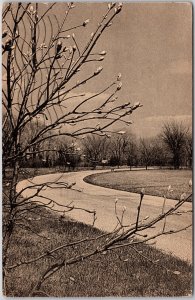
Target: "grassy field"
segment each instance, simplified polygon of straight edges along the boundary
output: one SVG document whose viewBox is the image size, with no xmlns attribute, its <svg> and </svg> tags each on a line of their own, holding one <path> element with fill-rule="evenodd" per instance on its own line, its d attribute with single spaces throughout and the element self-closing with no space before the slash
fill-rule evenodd
<svg viewBox="0 0 195 300">
<path fill-rule="evenodd" d="M 131 171 L 125 171 L 109 172 L 90 175 L 85 178 L 85 181 L 89 183 L 105 187 L 121 190 L 138 193 L 140 193 L 141 189 L 144 188 L 146 194 L 150 195 L 159 196 L 164 196 L 167 191 L 168 186 L 171 185 L 172 191 L 168 193 L 167 197 L 173 199 L 180 199 L 181 194 L 184 193 L 188 194 L 191 192 L 191 188 L 189 188 L 189 180 L 192 179 L 192 170 L 133 170 Z"/>
<path fill-rule="evenodd" d="M 96 255 L 84 261 L 62 269 L 43 284 L 42 291 L 51 296 L 72 296 L 146 296 L 183 296 L 191 294 L 192 288 L 192 267 L 185 262 L 169 255 L 166 255 L 152 247 L 145 244 L 140 244 L 136 246 L 136 251 L 128 247 L 118 249 L 114 251 Z M 27 260 L 64 243 L 79 240 L 85 237 L 96 237 L 103 233 L 98 230 L 90 226 L 64 218 L 56 214 L 45 209 L 38 209 L 35 214 L 29 211 L 26 215 L 26 224 L 30 225 L 39 235 L 44 235 L 50 239 L 42 238 L 20 227 L 17 227 L 11 245 L 9 255 L 9 265 L 17 262 L 21 260 Z M 28 296 L 29 292 L 35 284 L 41 273 L 45 271 L 50 264 L 65 258 L 70 258 L 89 250 L 89 248 L 94 249 L 98 246 L 99 242 L 95 241 L 69 247 L 64 250 L 60 250 L 53 256 L 49 255 L 42 260 L 28 265 L 21 266 L 8 272 L 7 285 L 7 296 Z M 42 170 L 45 175 L 47 170 Z M 156 261 L 154 264 L 149 260 Z M 6 191 L 6 185 L 3 190 Z"/>
</svg>

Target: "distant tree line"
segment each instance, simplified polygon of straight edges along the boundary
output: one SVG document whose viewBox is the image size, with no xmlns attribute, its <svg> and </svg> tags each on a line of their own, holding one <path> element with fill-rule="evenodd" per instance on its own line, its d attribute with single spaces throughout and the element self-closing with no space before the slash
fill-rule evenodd
<svg viewBox="0 0 195 300">
<path fill-rule="evenodd" d="M 170 167 L 178 170 L 181 167 L 185 167 L 192 168 L 192 134 L 189 128 L 178 122 L 173 121 L 163 124 L 160 134 L 152 138 L 142 138 L 138 139 L 134 133 L 126 133 L 122 131 L 111 135 L 110 138 L 97 136 L 88 136 L 83 143 L 83 149 L 87 161 L 94 159 L 95 161 L 107 163 L 107 165 L 118 167 L 122 165 L 127 165 L 131 168 L 133 167 L 144 166 L 146 169 L 151 166 L 164 167 Z"/>
<path fill-rule="evenodd" d="M 79 167 L 89 167 L 94 169 L 98 166 L 111 166 L 117 168 L 123 165 L 127 165 L 130 169 L 133 167 L 144 166 L 146 169 L 151 166 L 164 167 L 170 167 L 176 169 L 183 167 L 192 168 L 192 134 L 190 130 L 181 123 L 173 122 L 173 121 L 163 125 L 162 129 L 160 134 L 152 138 L 137 138 L 135 134 L 122 131 L 117 133 L 101 135 L 94 135 L 90 134 L 81 140 L 73 140 L 70 138 L 58 137 L 47 139 L 38 145 L 36 149 L 32 147 L 21 161 L 21 167 L 51 167 L 60 166 L 65 170 L 69 171 Z M 31 127 L 23 137 L 23 143 L 28 143 L 29 133 L 33 134 L 33 127 L 31 123 Z"/>
</svg>

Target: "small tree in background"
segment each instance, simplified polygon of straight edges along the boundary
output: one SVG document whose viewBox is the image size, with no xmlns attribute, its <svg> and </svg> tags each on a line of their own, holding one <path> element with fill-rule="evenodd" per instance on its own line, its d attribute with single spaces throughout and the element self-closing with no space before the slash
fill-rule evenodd
<svg viewBox="0 0 195 300">
<path fill-rule="evenodd" d="M 121 131 L 113 135 L 112 136 L 110 140 L 110 164 L 114 166 L 114 165 L 119 167 L 125 160 L 125 154 L 127 150 L 128 144 L 128 135 L 123 131 Z"/>
<path fill-rule="evenodd" d="M 138 146 L 137 142 L 136 137 L 134 134 L 130 133 L 128 135 L 128 144 L 126 150 L 126 158 L 127 164 L 130 168 L 131 171 L 132 166 L 137 166 L 138 164 Z"/>
<path fill-rule="evenodd" d="M 188 128 L 181 123 L 180 123 L 173 121 L 171 122 L 165 123 L 163 127 L 161 137 L 162 135 L 162 139 L 170 152 L 172 156 L 172 160 L 174 168 L 175 169 L 179 169 L 181 165 L 182 161 L 182 156 L 185 152 L 186 136 L 188 132 Z"/>
<path fill-rule="evenodd" d="M 91 165 L 95 168 L 97 164 L 101 164 L 102 160 L 107 158 L 107 154 L 109 145 L 109 141 L 107 137 L 103 136 L 92 135 L 88 135 L 82 142 L 83 148 L 83 152 L 85 156 L 85 158 L 89 163 Z"/>
<path fill-rule="evenodd" d="M 148 167 L 149 166 L 151 165 L 152 157 L 152 145 L 150 139 L 142 138 L 141 137 L 139 145 L 140 149 L 140 160 L 145 167 L 147 171 Z"/>
<path fill-rule="evenodd" d="M 167 151 L 165 146 L 160 137 L 161 136 L 155 136 L 151 141 L 151 165 L 156 166 L 161 168 L 162 166 L 166 166 L 169 164 L 169 160 Z"/>
</svg>

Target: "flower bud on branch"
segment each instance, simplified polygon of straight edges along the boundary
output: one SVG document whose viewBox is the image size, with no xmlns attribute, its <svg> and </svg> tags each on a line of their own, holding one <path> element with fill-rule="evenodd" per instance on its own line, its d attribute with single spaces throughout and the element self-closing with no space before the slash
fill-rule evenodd
<svg viewBox="0 0 195 300">
<path fill-rule="evenodd" d="M 120 12 L 122 9 L 122 3 L 119 3 L 118 7 L 116 9 L 115 7 L 115 12 L 116 14 L 120 13 Z"/>
<path fill-rule="evenodd" d="M 86 19 L 83 23 L 83 25 L 85 28 L 90 21 L 88 18 L 87 21 Z"/>
<path fill-rule="evenodd" d="M 99 59 L 99 61 L 103 61 L 104 60 L 104 56 L 101 56 Z"/>
<path fill-rule="evenodd" d="M 62 42 L 60 41 L 58 41 L 56 51 L 58 54 L 62 48 Z"/>
<path fill-rule="evenodd" d="M 122 82 L 120 82 L 117 87 L 117 90 L 120 90 L 122 87 Z"/>
<path fill-rule="evenodd" d="M 108 3 L 108 8 L 109 10 L 113 8 L 116 4 L 117 3 L 115 3 L 111 2 L 113 3 Z"/>
<path fill-rule="evenodd" d="M 145 189 L 143 187 L 140 192 L 141 199 L 143 199 L 143 198 L 145 194 Z"/>
<path fill-rule="evenodd" d="M 117 81 L 120 81 L 122 76 L 120 72 L 117 77 Z"/>
<path fill-rule="evenodd" d="M 94 75 L 98 75 L 103 69 L 103 67 L 101 66 L 97 68 L 97 69 L 94 73 Z"/>
<path fill-rule="evenodd" d="M 8 33 L 7 29 L 6 31 L 5 29 L 2 34 L 2 38 L 6 37 Z"/>
<path fill-rule="evenodd" d="M 67 4 L 69 9 L 71 9 L 75 7 L 74 3 L 72 2 L 71 2 Z"/>
<path fill-rule="evenodd" d="M 139 107 L 141 107 L 143 106 L 139 103 L 141 102 L 135 102 L 133 106 L 133 109 L 135 109 Z"/>
<path fill-rule="evenodd" d="M 30 6 L 29 11 L 31 13 L 33 13 L 34 9 L 33 6 Z"/>
<path fill-rule="evenodd" d="M 126 210 L 126 206 L 123 207 L 123 212 L 127 211 Z"/>
</svg>

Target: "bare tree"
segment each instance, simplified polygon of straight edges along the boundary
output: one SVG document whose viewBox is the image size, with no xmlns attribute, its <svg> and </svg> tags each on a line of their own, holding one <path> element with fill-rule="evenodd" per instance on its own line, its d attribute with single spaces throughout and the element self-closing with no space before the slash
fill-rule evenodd
<svg viewBox="0 0 195 300">
<path fill-rule="evenodd" d="M 110 27 L 112 20 L 121 12 L 122 4 L 109 4 L 106 11 L 95 30 L 82 45 L 72 30 L 84 31 L 90 20 L 82 20 L 68 27 L 68 21 L 75 5 L 71 3 L 60 4 L 65 13 L 61 22 L 51 14 L 56 5 L 55 3 L 49 5 L 24 3 L 6 3 L 2 13 L 3 31 L 2 35 L 3 41 L 2 50 L 3 80 L 3 111 L 5 116 L 3 122 L 3 167 L 4 171 L 8 166 L 13 166 L 12 179 L 9 188 L 9 192 L 5 194 L 6 204 L 5 203 L 7 217 L 4 228 L 4 246 L 3 265 L 5 270 L 7 263 L 7 257 L 11 239 L 16 226 L 16 221 L 22 211 L 29 211 L 29 200 L 38 195 L 43 188 L 49 184 L 36 185 L 37 191 L 30 197 L 24 200 L 19 200 L 21 194 L 16 191 L 22 159 L 28 154 L 33 155 L 47 151 L 51 151 L 49 143 L 43 142 L 59 136 L 81 137 L 88 133 L 95 133 L 99 135 L 105 135 L 111 125 L 116 122 L 128 123 L 125 118 L 141 105 L 137 102 L 133 105 L 129 102 L 124 104 L 118 103 L 114 97 L 121 90 L 120 75 L 112 83 L 96 93 L 88 96 L 78 91 L 81 86 L 92 80 L 96 80 L 104 68 L 95 64 L 103 60 L 106 54 L 104 50 L 97 53 L 93 51 L 102 34 Z M 106 95 L 101 104 L 97 103 L 91 110 L 89 103 L 101 95 Z M 92 64 L 91 74 L 85 75 L 84 69 L 87 64 Z M 27 140 L 23 139 L 25 133 L 29 133 Z M 78 98 L 78 102 L 71 101 Z M 36 206 L 43 205 L 38 202 Z M 33 126 L 33 132 L 29 130 Z M 116 101 L 115 105 L 109 106 Z M 66 188 L 67 184 L 62 186 Z"/>
<path fill-rule="evenodd" d="M 117 210 L 117 201 L 114 206 L 117 224 L 111 233 L 104 233 L 91 239 L 99 241 L 99 246 L 95 248 L 87 248 L 88 237 L 56 246 L 55 241 L 51 241 L 50 247 L 46 247 L 42 253 L 33 253 L 30 258 L 16 259 L 12 262 L 9 258 L 12 240 L 17 229 L 21 228 L 29 233 L 39 236 L 44 246 L 44 240 L 49 240 L 49 232 L 44 236 L 40 234 L 34 222 L 29 222 L 27 216 L 28 212 L 44 215 L 43 209 L 66 213 L 72 210 L 81 210 L 91 215 L 93 226 L 96 219 L 96 211 L 77 207 L 70 203 L 60 204 L 55 200 L 41 193 L 47 188 L 74 189 L 75 183 L 64 182 L 59 175 L 56 181 L 41 183 L 31 178 L 27 180 L 28 185 L 17 191 L 17 186 L 22 165 L 22 161 L 26 155 L 34 155 L 50 151 L 58 151 L 45 142 L 60 136 L 68 136 L 72 138 L 81 138 L 86 134 L 91 133 L 104 136 L 110 131 L 110 125 L 116 122 L 128 123 L 125 118 L 141 105 L 137 103 L 133 104 L 128 103 L 122 104 L 116 102 L 112 107 L 108 104 L 115 102 L 115 96 L 121 89 L 120 75 L 109 85 L 93 95 L 87 96 L 79 91 L 79 87 L 93 79 L 97 80 L 103 68 L 94 64 L 103 60 L 106 53 L 103 49 L 100 53 L 94 52 L 94 48 L 104 32 L 110 27 L 112 21 L 121 11 L 123 5 L 114 3 L 108 5 L 106 12 L 89 38 L 85 45 L 81 45 L 73 30 L 84 30 L 90 20 L 83 20 L 68 27 L 68 20 L 75 5 L 71 3 L 60 4 L 64 12 L 64 19 L 59 22 L 57 17 L 51 15 L 56 3 L 46 5 L 33 3 L 6 3 L 2 12 L 3 30 L 3 60 L 3 108 L 5 115 L 3 122 L 3 167 L 4 171 L 9 166 L 13 167 L 11 181 L 7 186 L 7 192 L 4 192 L 4 200 L 3 207 L 5 215 L 3 226 L 3 272 L 4 294 L 7 294 L 7 280 L 14 269 L 25 267 L 34 263 L 40 262 L 49 257 L 48 268 L 44 270 L 42 268 L 36 283 L 28 293 L 32 296 L 42 289 L 45 282 L 64 267 L 77 263 L 106 250 L 113 250 L 119 247 L 129 246 L 133 248 L 135 244 L 139 243 L 136 238 L 144 230 L 153 226 L 174 213 L 186 201 L 187 197 L 179 202 L 172 208 L 150 219 L 139 217 L 144 194 L 141 192 L 136 221 L 128 226 L 123 224 L 124 209 L 121 216 Z M 64 250 L 68 247 L 74 247 L 84 243 L 83 251 L 78 255 L 73 252 L 71 257 L 66 257 Z M 144 235 L 141 242 L 150 240 L 164 234 L 170 234 L 179 230 L 165 230 L 164 226 L 162 231 L 149 238 Z M 92 110 L 88 106 L 91 100 L 101 95 L 105 96 L 102 103 L 97 102 Z M 91 74 L 87 75 L 82 71 L 86 65 L 91 64 Z M 27 140 L 22 138 L 30 129 L 32 124 L 33 131 L 28 136 Z M 127 142 L 121 137 L 123 151 Z M 30 193 L 24 198 L 20 197 L 28 191 Z M 78 100 L 76 105 L 74 99 Z M 190 225 L 180 230 L 186 229 Z"/>
<path fill-rule="evenodd" d="M 182 159 L 182 155 L 184 150 L 186 137 L 188 130 L 182 123 L 178 123 L 174 121 L 164 124 L 162 131 L 162 138 L 168 149 L 172 155 L 172 157 L 173 165 L 175 169 L 179 169 Z"/>
<path fill-rule="evenodd" d="M 167 150 L 160 136 L 157 136 L 151 139 L 151 165 L 155 166 L 159 166 L 160 167 L 168 165 L 169 161 L 169 159 L 168 155 Z"/>
<path fill-rule="evenodd" d="M 128 143 L 125 153 L 126 151 L 126 156 L 127 164 L 130 168 L 131 171 L 132 166 L 137 166 L 138 162 L 138 147 L 136 138 L 135 134 L 129 133 L 128 136 Z"/>
<path fill-rule="evenodd" d="M 119 167 L 124 160 L 125 158 L 125 154 L 127 149 L 128 143 L 128 138 L 127 133 L 126 135 L 124 131 L 119 131 L 119 132 L 113 135 L 112 135 L 110 143 L 110 158 L 111 164 L 116 165 Z"/>
<path fill-rule="evenodd" d="M 108 138 L 94 135 L 89 135 L 84 139 L 83 140 L 83 152 L 85 156 L 87 161 L 89 161 L 89 163 L 93 165 L 94 169 L 99 162 L 99 165 L 102 161 L 102 160 L 106 158 L 108 149 Z"/>
<path fill-rule="evenodd" d="M 96 133 L 102 135 L 107 128 L 117 120 L 125 122 L 124 117 L 129 114 L 140 105 L 139 104 L 133 105 L 129 103 L 122 105 L 116 105 L 108 110 L 107 106 L 113 100 L 113 96 L 121 90 L 121 83 L 117 79 L 101 91 L 90 97 L 85 97 L 83 93 L 73 94 L 74 91 L 84 84 L 96 77 L 101 73 L 103 68 L 99 67 L 88 76 L 75 83 L 73 77 L 79 74 L 82 79 L 82 68 L 85 64 L 92 63 L 103 60 L 105 52 L 99 53 L 94 57 L 92 51 L 98 40 L 110 23 L 113 18 L 121 11 L 121 5 L 114 9 L 114 4 L 108 9 L 94 34 L 90 37 L 84 48 L 80 49 L 74 33 L 68 47 L 67 37 L 67 33 L 75 28 L 85 28 L 89 20 L 83 21 L 72 28 L 64 30 L 65 25 L 73 7 L 73 4 L 69 4 L 65 9 L 65 16 L 60 25 L 57 19 L 54 19 L 57 24 L 55 32 L 52 25 L 52 21 L 49 13 L 55 4 L 50 5 L 42 15 L 38 15 L 39 3 L 34 6 L 28 4 L 26 5 L 20 4 L 8 6 L 3 14 L 4 36 L 9 36 L 3 45 L 3 68 L 6 75 L 6 84 L 3 84 L 3 105 L 6 112 L 6 119 L 5 124 L 9 123 L 10 127 L 10 131 L 3 145 L 4 160 L 5 166 L 19 157 L 22 157 L 30 147 L 48 138 L 48 133 L 52 130 L 50 137 L 62 135 L 77 137 L 87 133 Z M 37 119 L 41 119 L 45 127 L 37 132 L 25 147 L 21 148 L 20 139 L 21 134 L 29 123 L 36 122 Z M 86 109 L 87 104 L 96 97 L 103 94 L 111 89 L 111 95 L 91 111 Z M 102 125 L 95 124 L 91 126 L 85 125 L 81 127 L 75 126 L 90 120 L 108 120 Z M 70 103 L 72 98 L 76 98 L 80 99 L 74 107 L 67 110 L 66 105 Z M 51 34 L 49 41 L 46 40 L 46 26 L 48 31 L 49 25 Z M 40 35 L 40 30 L 44 31 L 44 34 Z M 8 138 L 11 142 L 7 143 Z M 10 23 L 10 18 L 13 19 Z"/>
<path fill-rule="evenodd" d="M 148 166 L 150 166 L 152 158 L 152 146 L 151 141 L 150 139 L 142 138 L 140 140 L 140 159 L 143 165 L 145 165 L 146 171 L 148 168 Z"/>
</svg>

